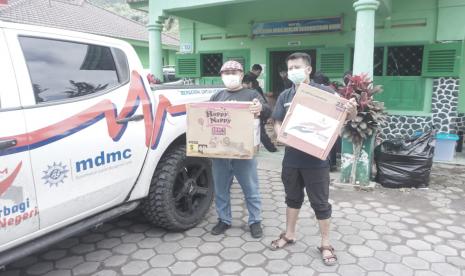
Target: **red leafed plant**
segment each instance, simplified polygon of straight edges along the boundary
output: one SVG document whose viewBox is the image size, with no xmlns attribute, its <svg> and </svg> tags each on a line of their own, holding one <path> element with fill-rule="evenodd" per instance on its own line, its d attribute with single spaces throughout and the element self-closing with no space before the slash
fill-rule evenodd
<svg viewBox="0 0 465 276">
<path fill-rule="evenodd" d="M 347 85 L 339 88 L 338 91 L 341 96 L 347 99 L 355 98 L 358 105 L 358 112 L 356 118 L 347 122 L 343 130 L 343 137 L 350 140 L 353 144 L 361 145 L 365 139 L 375 134 L 380 125 L 384 124 L 386 118 L 386 114 L 384 111 L 384 103 L 374 100 L 373 96 L 378 93 L 382 92 L 381 86 L 374 86 L 370 78 L 365 74 L 349 76 Z"/>
<path fill-rule="evenodd" d="M 359 75 L 347 76 L 347 85 L 339 88 L 338 91 L 341 96 L 347 99 L 355 99 L 357 103 L 357 116 L 352 120 L 347 122 L 344 126 L 342 136 L 352 142 L 353 146 L 353 161 L 350 182 L 355 185 L 356 183 L 356 176 L 357 164 L 361 154 L 364 141 L 371 136 L 376 134 L 380 126 L 384 124 L 386 119 L 386 114 L 384 111 L 384 103 L 374 100 L 373 96 L 378 93 L 382 92 L 381 86 L 374 86 L 370 78 L 365 74 Z"/>
</svg>

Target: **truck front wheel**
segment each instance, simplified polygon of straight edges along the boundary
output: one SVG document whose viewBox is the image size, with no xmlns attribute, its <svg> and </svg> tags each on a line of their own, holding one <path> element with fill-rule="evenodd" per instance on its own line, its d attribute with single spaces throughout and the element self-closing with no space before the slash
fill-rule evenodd
<svg viewBox="0 0 465 276">
<path fill-rule="evenodd" d="M 177 146 L 170 149 L 161 159 L 153 176 L 148 196 L 142 203 L 142 212 L 147 219 L 158 226 L 171 230 L 180 231 L 192 228 L 200 222 L 206 215 L 211 205 L 213 198 L 213 182 L 211 168 L 211 163 L 208 159 L 202 158 L 194 158 L 186 157 L 185 152 L 185 146 Z"/>
</svg>

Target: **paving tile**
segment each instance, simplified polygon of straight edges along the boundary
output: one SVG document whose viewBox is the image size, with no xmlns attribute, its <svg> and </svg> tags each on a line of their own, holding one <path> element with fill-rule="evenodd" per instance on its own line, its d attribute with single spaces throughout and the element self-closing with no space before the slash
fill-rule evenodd
<svg viewBox="0 0 465 276">
<path fill-rule="evenodd" d="M 91 275 L 92 276 L 118 276 L 118 273 L 116 271 L 110 270 L 103 270 L 99 271 Z"/>
<path fill-rule="evenodd" d="M 413 275 L 413 270 L 405 265 L 397 263 L 398 264 L 387 264 L 384 270 L 392 275 L 397 275 L 408 276 Z"/>
<path fill-rule="evenodd" d="M 431 248 L 431 244 L 428 243 L 421 240 L 408 240 L 407 242 L 407 246 L 408 246 L 415 250 L 430 250 Z"/>
<path fill-rule="evenodd" d="M 88 261 L 94 261 L 98 262 L 103 261 L 112 255 L 111 251 L 107 250 L 96 250 L 98 251 L 91 252 L 87 254 L 86 253 L 85 259 Z"/>
<path fill-rule="evenodd" d="M 246 252 L 257 252 L 261 251 L 266 248 L 265 247 L 262 242 L 246 242 L 240 247 Z"/>
<path fill-rule="evenodd" d="M 212 268 L 200 268 L 195 271 L 195 272 L 190 275 L 195 276 L 218 276 L 220 275 L 218 271 L 216 269 Z"/>
<path fill-rule="evenodd" d="M 193 271 L 197 268 L 196 264 L 193 262 L 177 262 L 168 268 L 174 273 L 172 274 L 185 275 L 191 275 Z"/>
<path fill-rule="evenodd" d="M 293 266 L 289 271 L 287 275 L 292 276 L 303 276 L 301 275 L 310 276 L 315 275 L 315 271 L 309 267 L 305 266 Z M 324 274 L 320 274 L 318 275 L 322 275 Z"/>
<path fill-rule="evenodd" d="M 104 265 L 107 267 L 118 267 L 123 265 L 123 264 L 127 262 L 128 256 L 120 255 L 114 255 L 108 258 L 104 261 Z"/>
<path fill-rule="evenodd" d="M 442 255 L 447 256 L 457 256 L 458 254 L 457 250 L 453 248 L 446 245 L 436 245 L 438 246 L 434 246 L 434 251 Z"/>
<path fill-rule="evenodd" d="M 444 263 L 433 263 L 431 266 L 431 270 L 441 275 L 454 276 L 460 276 L 461 272 L 460 269 L 457 268 L 450 264 Z"/>
<path fill-rule="evenodd" d="M 136 243 L 146 238 L 146 235 L 141 233 L 130 233 L 125 235 L 121 238 L 124 243 Z"/>
<path fill-rule="evenodd" d="M 31 275 L 41 275 L 46 273 L 52 270 L 53 268 L 53 263 L 51 262 L 40 262 L 31 266 L 27 269 L 27 273 Z"/>
<path fill-rule="evenodd" d="M 168 267 L 176 261 L 176 260 L 173 255 L 157 255 L 152 258 L 149 262 L 151 266 L 156 268 L 163 267 Z"/>
<path fill-rule="evenodd" d="M 213 242 L 206 242 L 199 246 L 199 250 L 204 254 L 214 254 L 218 253 L 225 248 L 224 247 L 222 244 Z"/>
<path fill-rule="evenodd" d="M 162 243 L 161 243 L 156 246 L 155 247 L 155 251 L 159 254 L 173 254 L 181 249 L 181 247 L 178 243 L 174 242 L 164 242 Z"/>
<path fill-rule="evenodd" d="M 378 240 L 369 240 L 364 244 L 369 247 L 376 251 L 382 251 L 387 250 L 388 246 L 385 242 Z"/>
<path fill-rule="evenodd" d="M 378 251 L 376 252 L 375 253 L 375 257 L 381 261 L 385 263 L 399 263 L 401 260 L 401 256 L 389 251 Z"/>
<path fill-rule="evenodd" d="M 118 254 L 124 255 L 128 255 L 136 251 L 138 248 L 136 244 L 128 243 L 124 243 L 113 248 L 112 251 Z"/>
<path fill-rule="evenodd" d="M 402 263 L 405 264 L 411 268 L 415 270 L 425 270 L 429 269 L 429 263 L 427 262 L 423 259 L 416 257 L 405 257 L 402 259 Z"/>
<path fill-rule="evenodd" d="M 97 243 L 97 248 L 104 249 L 111 249 L 121 244 L 121 240 L 118 238 L 109 238 L 111 239 L 106 239 L 102 240 Z"/>
<path fill-rule="evenodd" d="M 273 251 L 269 249 L 266 249 L 263 253 L 267 258 L 272 260 L 277 259 L 285 259 L 289 254 L 287 251 L 283 250 L 279 250 Z"/>
<path fill-rule="evenodd" d="M 312 259 L 308 254 L 304 253 L 292 253 L 287 259 L 287 260 L 291 265 L 296 266 L 306 266 L 310 264 L 312 260 Z"/>
<path fill-rule="evenodd" d="M 391 247 L 391 251 L 401 256 L 410 255 L 414 254 L 414 249 L 413 251 L 410 247 L 403 245 L 396 245 Z"/>
<path fill-rule="evenodd" d="M 349 253 L 345 251 L 340 251 L 342 252 L 336 252 L 336 254 L 338 258 L 338 263 L 341 264 L 354 264 L 358 261 L 357 260 L 354 256 Z"/>
<path fill-rule="evenodd" d="M 346 276 L 362 276 L 366 274 L 365 270 L 360 267 L 360 266 L 351 264 L 353 265 L 340 265 L 338 269 L 338 273 L 341 275 Z"/>
<path fill-rule="evenodd" d="M 150 238 L 145 238 L 138 242 L 137 243 L 138 247 L 143 248 L 147 248 L 151 249 L 156 247 L 156 246 L 161 244 L 163 242 L 161 238 L 153 237 L 148 237 Z"/>
<path fill-rule="evenodd" d="M 68 257 L 58 260 L 60 261 L 57 261 L 55 266 L 60 269 L 71 269 L 76 266 L 84 262 L 84 258 L 81 256 L 70 256 L 72 257 Z"/>
<path fill-rule="evenodd" d="M 239 237 L 225 237 L 221 242 L 222 245 L 226 248 L 237 247 L 241 247 L 245 242 L 244 240 Z"/>
<path fill-rule="evenodd" d="M 416 271 L 415 274 L 415 276 L 440 276 L 440 275 L 434 272 L 430 271 Z"/>
<path fill-rule="evenodd" d="M 374 252 L 374 250 L 366 246 L 360 245 L 353 245 L 349 247 L 349 252 L 356 257 L 366 257 L 373 256 Z"/>
<path fill-rule="evenodd" d="M 284 273 L 290 270 L 291 266 L 287 261 L 281 260 L 272 260 L 270 261 L 269 261 L 265 268 L 266 268 L 267 271 L 271 273 Z"/>
<path fill-rule="evenodd" d="M 200 257 L 196 262 L 196 264 L 200 267 L 216 267 L 221 261 L 221 260 L 218 256 L 214 255 L 207 255 Z"/>
<path fill-rule="evenodd" d="M 46 253 L 41 256 L 42 259 L 50 261 L 54 261 L 62 258 L 66 256 L 67 252 L 66 250 L 62 250 L 58 249 L 56 250 L 52 250 Z"/>
<path fill-rule="evenodd" d="M 99 241 L 104 239 L 106 237 L 103 234 L 99 233 L 90 233 L 85 235 L 80 238 L 81 242 L 86 243 L 95 243 Z"/>
<path fill-rule="evenodd" d="M 167 242 L 173 242 L 178 241 L 184 238 L 184 234 L 182 233 L 168 233 L 163 236 L 163 240 Z"/>
<path fill-rule="evenodd" d="M 153 257 L 156 254 L 154 250 L 152 249 L 139 249 L 132 254 L 132 258 L 136 260 L 142 260 L 146 261 Z"/>
<path fill-rule="evenodd" d="M 218 268 L 222 274 L 236 274 L 243 269 L 243 266 L 239 263 L 238 262 L 224 261 L 218 267 Z"/>
<path fill-rule="evenodd" d="M 227 248 L 223 250 L 222 250 L 220 254 L 221 257 L 226 260 L 239 260 L 243 255 L 244 257 L 245 253 L 242 249 L 238 248 Z"/>
<path fill-rule="evenodd" d="M 381 261 L 373 257 L 368 257 L 364 258 L 359 258 L 357 264 L 359 265 L 358 266 L 367 271 L 379 271 L 383 270 L 384 266 L 384 263 Z"/>
<path fill-rule="evenodd" d="M 361 245 L 365 243 L 366 241 L 365 239 L 357 235 L 347 235 L 342 238 L 342 240 L 343 242 L 348 244 L 351 245 Z"/>
<path fill-rule="evenodd" d="M 465 259 L 460 257 L 447 257 L 447 263 L 448 263 L 460 269 L 465 270 Z"/>
<path fill-rule="evenodd" d="M 81 264 L 80 264 L 72 269 L 73 275 L 87 275 L 93 273 L 97 271 L 100 265 L 100 263 L 98 262 L 85 262 Z"/>
<path fill-rule="evenodd" d="M 255 267 L 253 268 L 248 268 L 244 269 L 240 275 L 243 276 L 266 276 L 269 274 L 262 268 Z"/>
<path fill-rule="evenodd" d="M 180 246 L 183 247 L 190 247 L 195 248 L 199 247 L 202 243 L 203 242 L 201 238 L 197 237 L 188 237 L 179 241 Z"/>
</svg>

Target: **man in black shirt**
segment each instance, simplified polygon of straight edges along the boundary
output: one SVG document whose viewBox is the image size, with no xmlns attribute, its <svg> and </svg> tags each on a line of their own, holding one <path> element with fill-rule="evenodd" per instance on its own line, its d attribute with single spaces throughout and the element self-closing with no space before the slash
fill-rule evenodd
<svg viewBox="0 0 465 276">
<path fill-rule="evenodd" d="M 260 75 L 262 71 L 262 67 L 258 64 L 254 64 L 252 67 L 252 70 L 245 75 L 244 78 L 247 82 L 251 82 L 251 88 L 257 91 L 263 98 L 267 102 L 266 98 L 263 91 L 258 82 L 257 79 Z M 260 118 L 260 141 L 269 152 L 276 152 L 277 148 L 275 146 L 272 142 L 266 131 L 265 125 L 269 117 L 264 116 Z"/>
<path fill-rule="evenodd" d="M 294 85 L 293 82 L 288 79 L 287 68 L 280 68 L 279 75 L 280 76 L 282 81 L 278 83 L 278 87 L 277 88 L 274 92 L 275 99 L 277 99 L 282 92 L 290 88 Z"/>
<path fill-rule="evenodd" d="M 257 81 L 258 78 L 261 74 L 263 69 L 261 65 L 257 64 L 254 64 L 252 67 L 251 71 L 249 71 L 246 75 L 246 77 L 251 79 L 252 81 L 252 89 L 253 89 L 260 93 L 265 100 L 266 100 L 263 90 L 260 86 L 258 80 Z"/>
<path fill-rule="evenodd" d="M 330 180 L 328 160 L 321 160 L 297 149 L 287 146 L 285 152 L 283 160 L 282 179 L 285 188 L 287 209 L 286 214 L 287 223 L 285 232 L 281 234 L 279 238 L 271 243 L 272 249 L 277 250 L 289 244 L 295 243 L 296 233 L 296 225 L 300 209 L 303 203 L 305 189 L 319 224 L 321 236 L 321 246 L 317 248 L 320 250 L 324 264 L 327 265 L 333 265 L 337 264 L 337 258 L 334 252 L 334 248 L 330 245 L 329 240 L 330 220 L 332 212 L 332 208 L 329 202 L 329 186 Z M 289 79 L 295 84 L 292 88 L 285 90 L 278 98 L 272 117 L 275 121 L 275 129 L 278 134 L 282 123 L 300 84 L 304 82 L 329 92 L 330 93 L 334 92 L 328 87 L 310 82 L 310 74 L 312 70 L 310 55 L 303 53 L 294 53 L 287 58 L 287 62 Z M 356 104 L 352 100 L 346 107 L 349 112 L 348 120 L 354 118 L 356 114 Z"/>
</svg>

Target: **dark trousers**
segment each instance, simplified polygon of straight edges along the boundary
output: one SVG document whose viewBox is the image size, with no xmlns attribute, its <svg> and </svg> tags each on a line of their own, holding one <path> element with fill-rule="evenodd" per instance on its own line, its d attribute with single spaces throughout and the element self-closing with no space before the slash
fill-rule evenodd
<svg viewBox="0 0 465 276">
<path fill-rule="evenodd" d="M 329 167 L 319 168 L 297 168 L 283 167 L 282 172 L 282 181 L 284 185 L 286 196 L 286 203 L 289 208 L 300 209 L 304 200 L 304 189 L 305 189 L 315 215 L 318 220 L 330 219 L 332 212 L 332 207 L 329 201 L 329 186 L 330 182 Z"/>
</svg>

